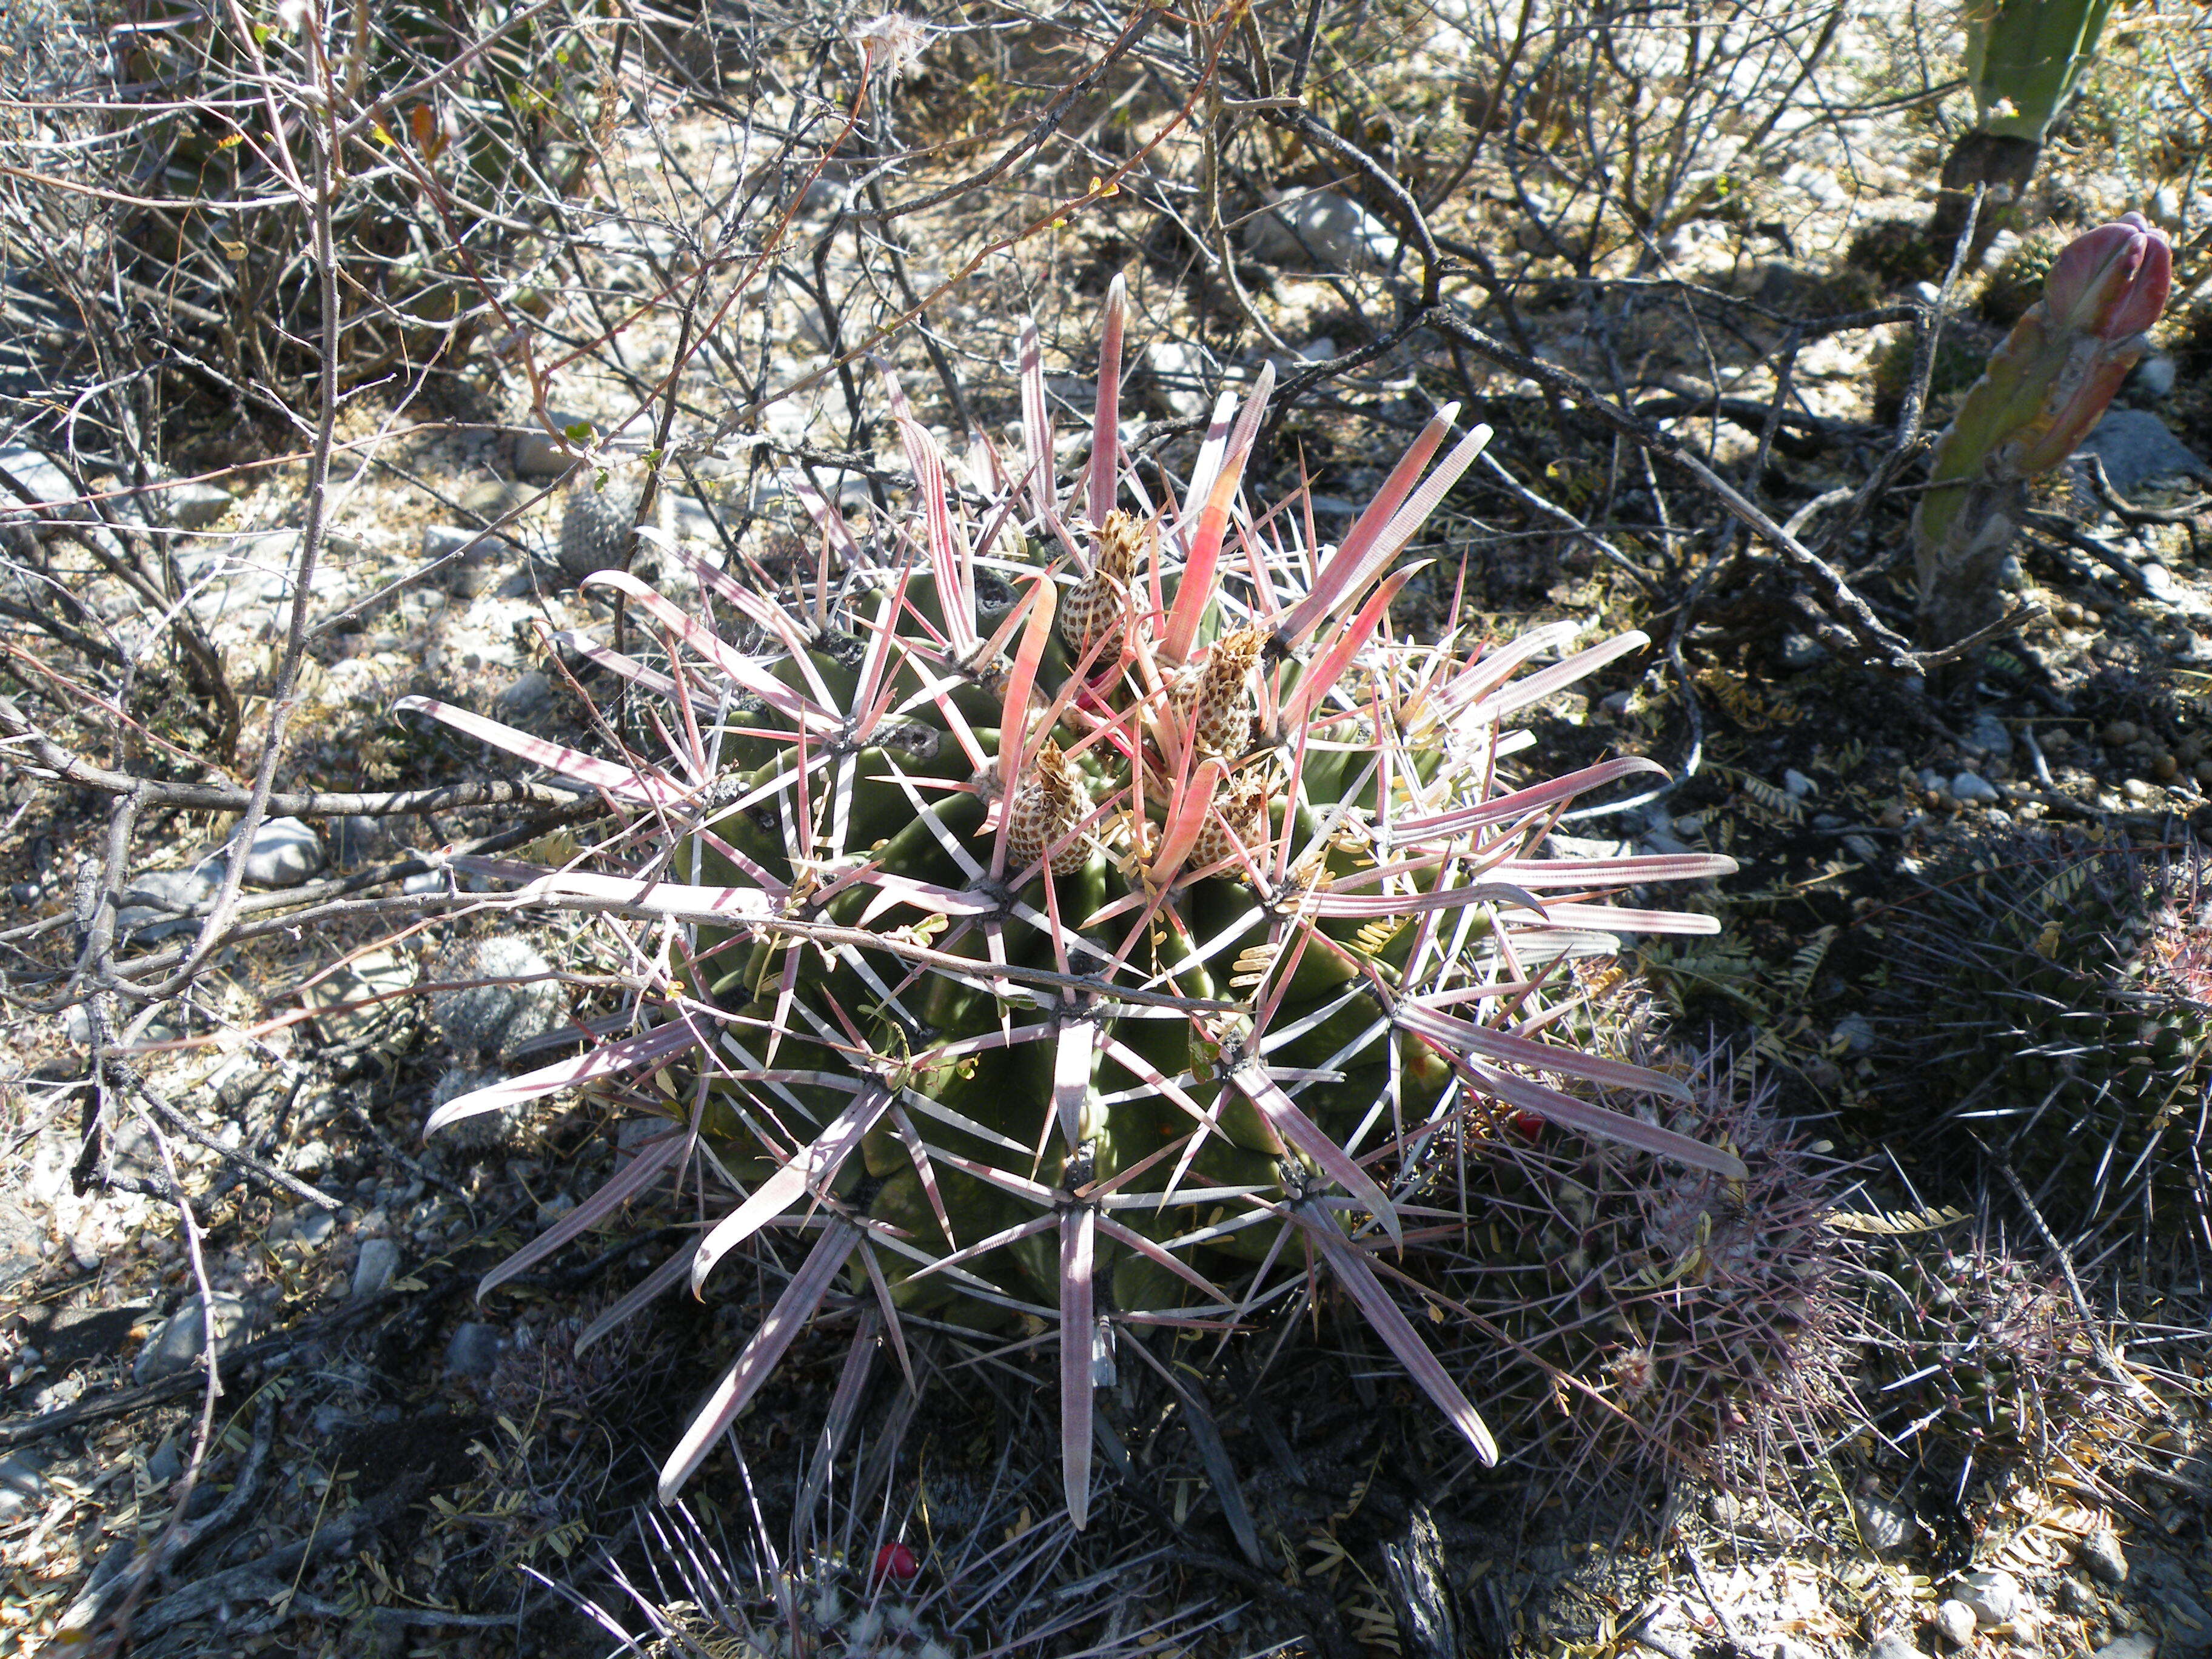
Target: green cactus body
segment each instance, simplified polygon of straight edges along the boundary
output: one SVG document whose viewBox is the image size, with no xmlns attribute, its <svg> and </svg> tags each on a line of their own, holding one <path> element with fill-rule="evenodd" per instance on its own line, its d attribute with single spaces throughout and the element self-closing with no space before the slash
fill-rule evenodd
<svg viewBox="0 0 2212 1659">
<path fill-rule="evenodd" d="M 2112 0 L 1970 0 L 1965 9 L 1967 77 L 1976 100 L 1978 131 L 2039 145 L 2088 68 L 2112 6 Z"/>
<path fill-rule="evenodd" d="M 1123 299 L 1110 298 L 1091 470 L 1075 500 L 1028 487 L 1023 534 L 977 547 L 945 486 L 945 460 L 893 387 L 919 520 L 869 566 L 835 507 L 800 493 L 828 542 L 857 556 L 824 589 L 771 598 L 690 561 L 723 634 L 617 572 L 593 575 L 685 664 L 684 684 L 597 647 L 604 664 L 678 708 L 663 728 L 697 733 L 652 774 L 562 755 L 553 763 L 677 825 L 670 857 L 607 874 L 489 865 L 543 902 L 591 902 L 685 929 L 630 1038 L 541 1079 L 547 1089 L 688 1054 L 688 1087 L 669 1103 L 741 1189 L 690 1258 L 693 1284 L 769 1224 L 802 1229 L 810 1254 L 663 1472 L 675 1491 L 804 1324 L 824 1308 L 933 1313 L 975 1328 L 1058 1328 L 1066 1492 L 1079 1527 L 1087 1505 L 1093 1368 L 1122 1332 L 1240 1323 L 1316 1262 L 1482 1457 L 1495 1451 L 1474 1407 L 1383 1288 L 1368 1252 L 1405 1236 L 1404 1197 L 1433 1183 L 1423 1159 L 1492 1100 L 1732 1178 L 1736 1154 L 1569 1094 L 1544 1078 L 1679 1097 L 1678 1079 L 1530 1035 L 1572 990 L 1557 965 L 1636 932 L 1711 933 L 1712 919 L 1603 903 L 1626 886 L 1726 874 L 1732 861 L 1699 854 L 1581 864 L 1537 856 L 1560 805 L 1656 767 L 1623 757 L 1558 778 L 1514 779 L 1510 716 L 1641 643 L 1639 635 L 1572 651 L 1571 626 L 1480 652 L 1395 642 L 1388 623 L 1394 557 L 1488 435 L 1478 428 L 1431 470 L 1454 412 L 1440 414 L 1339 548 L 1309 550 L 1291 539 L 1297 514 L 1248 514 L 1237 489 L 1271 377 L 1230 429 L 1226 407 L 1184 501 L 1140 520 L 1116 504 L 1128 473 L 1114 434 Z M 1051 455 L 1039 357 L 1024 368 L 1029 453 Z M 442 704 L 414 705 L 543 761 L 544 746 Z M 532 1260 L 607 1212 L 585 1205 L 531 1248 Z"/>
<path fill-rule="evenodd" d="M 2212 1084 L 2212 917 L 2207 914 L 2203 859 L 2193 852 L 2151 866 L 2125 848 L 2052 836 L 2018 838 L 1984 852 L 1971 872 L 1955 872 L 1925 895 L 1923 912 L 1904 932 L 1900 977 L 1920 1008 L 1918 1054 L 1950 1081 L 1950 1117 L 2012 1166 L 2049 1218 L 2065 1228 L 2143 1221 L 2160 1232 L 2196 1234 L 2205 1225 L 2201 1149 Z"/>
</svg>

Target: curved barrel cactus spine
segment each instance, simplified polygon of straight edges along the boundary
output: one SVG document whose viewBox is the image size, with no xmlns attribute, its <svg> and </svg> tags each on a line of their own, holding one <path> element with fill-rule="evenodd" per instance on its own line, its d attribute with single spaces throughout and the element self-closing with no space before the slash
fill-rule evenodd
<svg viewBox="0 0 2212 1659">
<path fill-rule="evenodd" d="M 689 560 L 713 615 L 688 615 L 620 572 L 592 575 L 665 640 L 667 669 L 576 642 L 658 705 L 672 751 L 664 767 L 622 766 L 548 744 L 428 699 L 407 704 L 605 792 L 665 850 L 615 874 L 470 861 L 538 902 L 600 908 L 656 921 L 636 959 L 670 964 L 646 989 L 637 1030 L 592 1054 L 447 1103 L 436 1124 L 536 1092 L 641 1072 L 672 1080 L 672 1129 L 486 1285 L 542 1257 L 702 1146 L 743 1196 L 659 1282 L 703 1285 L 720 1260 L 771 1224 L 811 1231 L 811 1250 L 662 1471 L 672 1495 L 809 1322 L 830 1308 L 857 1317 L 856 1364 L 921 1311 L 978 1329 L 1058 1330 L 1066 1498 L 1079 1527 L 1089 1504 L 1092 1390 L 1133 1331 L 1236 1324 L 1323 1267 L 1482 1459 L 1496 1454 L 1479 1413 L 1385 1289 L 1373 1251 L 1401 1240 L 1462 1113 L 1483 1099 L 1735 1177 L 1736 1155 L 1574 1097 L 1544 1077 L 1680 1098 L 1679 1079 L 1539 1036 L 1576 997 L 1571 958 L 1614 951 L 1624 932 L 1711 933 L 1714 920 L 1607 902 L 1624 888 L 1729 873 L 1732 860 L 1695 854 L 1579 862 L 1537 855 L 1562 809 L 1585 793 L 1661 769 L 1624 757 L 1551 778 L 1516 759 L 1529 742 L 1504 722 L 1644 641 L 1632 635 L 1577 649 L 1571 623 L 1484 649 L 1398 641 L 1389 623 L 1402 550 L 1488 437 L 1479 427 L 1445 450 L 1454 410 L 1432 420 L 1338 547 L 1311 548 L 1300 503 L 1259 517 L 1238 488 L 1271 389 L 1264 372 L 1241 412 L 1224 397 L 1181 503 L 1149 502 L 1115 434 L 1123 295 L 1109 299 L 1091 465 L 1071 501 L 1054 488 L 1041 353 L 1024 334 L 1025 453 L 1017 467 L 986 453 L 970 470 L 984 505 L 971 521 L 938 446 L 891 386 L 918 520 L 872 548 L 831 505 L 799 486 L 823 549 L 820 575 L 779 595 Z"/>
</svg>

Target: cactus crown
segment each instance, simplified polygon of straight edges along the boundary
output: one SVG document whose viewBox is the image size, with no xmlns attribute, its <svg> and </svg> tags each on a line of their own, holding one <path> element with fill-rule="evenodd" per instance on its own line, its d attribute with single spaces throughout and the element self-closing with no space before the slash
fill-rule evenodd
<svg viewBox="0 0 2212 1659">
<path fill-rule="evenodd" d="M 1659 768 L 1624 757 L 1552 778 L 1510 776 L 1528 740 L 1503 722 L 1644 641 L 1636 635 L 1574 650 L 1571 624 L 1479 651 L 1393 636 L 1397 556 L 1487 438 L 1478 427 L 1434 466 L 1455 411 L 1439 412 L 1337 547 L 1312 547 L 1306 512 L 1248 510 L 1238 489 L 1272 387 L 1265 370 L 1241 412 L 1224 397 L 1180 502 L 1152 501 L 1119 445 L 1115 408 L 1125 302 L 1118 283 L 1108 301 L 1089 467 L 1062 499 L 1035 330 L 1024 336 L 1024 454 L 1012 460 L 979 442 L 956 493 L 945 455 L 892 382 L 890 403 L 913 475 L 915 520 L 872 541 L 806 484 L 793 486 L 818 535 L 817 569 L 793 589 L 684 556 L 711 611 L 690 616 L 620 572 L 592 576 L 661 633 L 666 665 L 575 642 L 650 702 L 667 762 L 619 765 L 538 741 L 430 699 L 409 705 L 600 789 L 649 833 L 607 849 L 605 871 L 469 861 L 538 902 L 650 920 L 637 1029 L 588 1055 L 447 1103 L 440 1123 L 537 1091 L 650 1073 L 672 1125 L 613 1183 L 487 1280 L 487 1287 L 607 1216 L 665 1170 L 706 1164 L 741 1197 L 635 1299 L 686 1274 L 697 1288 L 726 1254 L 774 1224 L 811 1235 L 807 1255 L 662 1471 L 672 1495 L 810 1321 L 849 1316 L 859 1367 L 881 1346 L 906 1363 L 901 1319 L 925 1313 L 978 1330 L 1058 1333 L 1065 1493 L 1079 1528 L 1089 1503 L 1092 1391 L 1148 1328 L 1231 1328 L 1327 1273 L 1481 1458 L 1496 1455 L 1482 1419 L 1383 1286 L 1371 1252 L 1433 1213 L 1415 1202 L 1469 1108 L 1488 1100 L 1735 1179 L 1735 1153 L 1576 1097 L 1540 1075 L 1680 1099 L 1678 1079 L 1537 1036 L 1574 999 L 1569 958 L 1615 950 L 1621 932 L 1711 933 L 1713 920 L 1606 903 L 1629 885 L 1726 874 L 1733 861 L 1705 854 L 1572 861 L 1537 855 L 1560 810 L 1583 793 Z"/>
</svg>

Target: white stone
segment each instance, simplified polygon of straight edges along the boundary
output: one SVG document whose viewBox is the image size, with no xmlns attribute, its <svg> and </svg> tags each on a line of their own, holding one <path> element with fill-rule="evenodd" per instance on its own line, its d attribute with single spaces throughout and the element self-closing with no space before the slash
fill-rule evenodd
<svg viewBox="0 0 2212 1659">
<path fill-rule="evenodd" d="M 1206 388 L 1200 356 L 1194 348 L 1176 340 L 1154 340 L 1145 346 L 1145 359 L 1162 400 L 1175 416 L 1183 420 L 1203 417 L 1212 404 Z"/>
<path fill-rule="evenodd" d="M 264 888 L 287 888 L 302 884 L 325 866 L 325 853 L 313 828 L 297 817 L 282 817 L 265 821 L 257 830 L 245 861 L 243 878 L 246 884 Z"/>
<path fill-rule="evenodd" d="M 1270 195 L 1269 207 L 1245 222 L 1241 236 L 1246 252 L 1255 258 L 1277 264 L 1310 264 L 1323 270 L 1358 270 L 1389 264 L 1398 251 L 1397 240 L 1359 204 L 1334 191 L 1316 191 Z"/>
<path fill-rule="evenodd" d="M 234 501 L 229 492 L 213 483 L 200 483 L 175 485 L 154 493 L 152 498 L 157 511 L 176 527 L 190 531 L 202 530 L 221 520 L 230 510 Z"/>
<path fill-rule="evenodd" d="M 1784 786 L 1787 793 L 1794 799 L 1802 799 L 1817 793 L 1817 786 L 1810 777 L 1795 769 L 1786 769 L 1784 775 Z"/>
<path fill-rule="evenodd" d="M 202 1298 L 198 1292 L 187 1297 L 148 1340 L 133 1365 L 133 1381 L 143 1385 L 179 1370 L 197 1361 L 204 1350 L 206 1332 Z M 243 1344 L 250 1332 L 250 1318 L 245 1304 L 236 1296 L 217 1292 L 213 1302 L 217 1354 L 228 1352 Z"/>
<path fill-rule="evenodd" d="M 399 1261 L 398 1244 L 388 1238 L 370 1238 L 362 1242 L 349 1292 L 353 1300 L 362 1300 L 382 1292 L 394 1279 Z"/>
<path fill-rule="evenodd" d="M 2023 1606 L 2024 1598 L 2019 1583 L 2010 1574 L 1992 1569 L 1971 1572 L 1958 1590 L 1957 1598 L 1971 1608 L 1978 1625 L 1989 1626 L 2008 1623 Z"/>
<path fill-rule="evenodd" d="M 1984 804 L 1996 803 L 2002 798 L 1999 791 L 1987 780 L 1976 774 L 1961 770 L 1950 780 L 1949 791 L 1956 799 L 1963 802 Z"/>
<path fill-rule="evenodd" d="M 1947 1599 L 1938 1605 L 1935 1617 L 1936 1627 L 1954 1647 L 1965 1648 L 1972 1645 L 1978 1625 L 1974 1612 L 1964 1603 L 1954 1599 Z"/>
</svg>

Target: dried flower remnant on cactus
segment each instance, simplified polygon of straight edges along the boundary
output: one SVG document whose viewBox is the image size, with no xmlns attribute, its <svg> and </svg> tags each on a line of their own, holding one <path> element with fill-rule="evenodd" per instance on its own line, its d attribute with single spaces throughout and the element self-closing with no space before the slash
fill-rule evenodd
<svg viewBox="0 0 2212 1659">
<path fill-rule="evenodd" d="M 1090 1503 L 1092 1391 L 1121 1343 L 1158 1327 L 1228 1328 L 1325 1272 L 1480 1459 L 1496 1455 L 1480 1414 L 1386 1290 L 1369 1253 L 1399 1242 L 1449 1127 L 1488 1102 L 1734 1179 L 1737 1154 L 1581 1097 L 1547 1079 L 1664 1099 L 1686 1095 L 1679 1078 L 1537 1036 L 1575 993 L 1563 965 L 1638 933 L 1711 933 L 1713 918 L 1611 903 L 1626 888 L 1728 874 L 1732 860 L 1694 854 L 1582 861 L 1539 855 L 1570 802 L 1659 768 L 1620 757 L 1553 777 L 1526 764 L 1510 718 L 1644 643 L 1640 635 L 1583 645 L 1569 623 L 1482 648 L 1400 641 L 1389 624 L 1401 554 L 1489 435 L 1438 413 L 1336 549 L 1304 546 L 1297 513 L 1251 514 L 1240 485 L 1273 384 L 1265 370 L 1242 410 L 1224 398 L 1184 494 L 1138 527 L 1113 499 L 1131 478 L 1112 407 L 1127 303 L 1118 283 L 1109 297 L 1090 469 L 1065 502 L 1042 463 L 986 522 L 1025 509 L 1035 521 L 986 547 L 1079 548 L 1079 525 L 1101 525 L 1094 564 L 1038 565 L 978 549 L 939 449 L 892 382 L 890 404 L 915 480 L 915 520 L 869 554 L 832 503 L 801 490 L 825 545 L 854 564 L 773 598 L 678 552 L 708 605 L 743 626 L 749 650 L 621 572 L 592 576 L 666 642 L 668 672 L 585 639 L 574 646 L 669 708 L 667 761 L 628 767 L 563 750 L 428 699 L 407 704 L 599 789 L 653 831 L 627 866 L 618 842 L 598 872 L 471 861 L 542 903 L 584 906 L 659 927 L 635 1030 L 588 1054 L 447 1106 L 442 1121 L 538 1092 L 647 1072 L 672 1081 L 672 1129 L 484 1285 L 550 1254 L 702 1146 L 738 1196 L 659 1285 L 707 1283 L 721 1258 L 774 1227 L 799 1233 L 805 1256 L 662 1471 L 672 1496 L 817 1314 L 860 1310 L 867 1364 L 880 1334 L 903 1364 L 901 1316 L 918 1312 L 985 1334 L 1057 1328 L 1064 1492 L 1078 1527 Z M 1048 458 L 1041 355 L 1024 334 L 1025 448 Z"/>
</svg>

